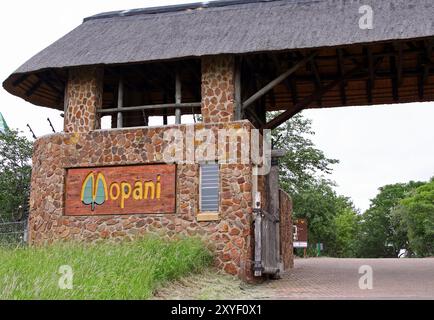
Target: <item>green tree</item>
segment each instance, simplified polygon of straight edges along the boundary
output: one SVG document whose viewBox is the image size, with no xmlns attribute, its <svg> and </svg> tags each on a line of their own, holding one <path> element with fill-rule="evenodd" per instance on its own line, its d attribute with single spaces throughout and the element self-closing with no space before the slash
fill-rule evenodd
<svg viewBox="0 0 434 320">
<path fill-rule="evenodd" d="M 280 159 L 280 184 L 282 188 L 292 195 L 307 187 L 317 183 L 321 176 L 332 173 L 331 165 L 338 164 L 339 160 L 327 158 L 322 150 L 317 149 L 309 137 L 315 134 L 312 130 L 312 121 L 303 117 L 300 113 L 272 131 L 272 140 L 273 148 L 285 150 L 286 153 L 284 157 Z M 275 117 L 275 112 L 271 114 Z"/>
<path fill-rule="evenodd" d="M 358 237 L 360 232 L 361 222 L 361 217 L 354 209 L 347 207 L 340 212 L 335 216 L 334 223 L 335 230 L 336 234 L 335 245 L 335 255 L 338 257 L 356 257 L 358 254 Z"/>
<path fill-rule="evenodd" d="M 313 246 L 317 243 L 324 243 L 324 254 L 332 256 L 336 255 L 338 250 L 345 251 L 344 249 L 339 249 L 336 244 L 336 227 L 335 220 L 338 213 L 348 210 L 355 211 L 350 200 L 342 196 L 338 196 L 333 189 L 334 183 L 324 177 L 332 172 L 332 166 L 338 163 L 338 160 L 326 157 L 323 151 L 317 148 L 310 138 L 315 134 L 312 129 L 312 121 L 298 114 L 277 128 L 272 133 L 273 148 L 286 151 L 285 156 L 280 159 L 280 177 L 279 181 L 281 188 L 290 194 L 293 200 L 294 216 L 298 218 L 306 218 L 308 222 L 309 242 Z"/>
<path fill-rule="evenodd" d="M 332 187 L 332 182 L 321 178 L 314 183 L 307 185 L 293 196 L 294 208 L 294 215 L 298 218 L 306 218 L 308 221 L 309 242 L 312 246 L 318 243 L 324 243 L 324 250 L 323 254 L 331 256 L 337 256 L 339 251 L 343 251 L 338 247 L 337 238 L 336 217 L 341 213 L 347 210 L 355 211 L 351 202 L 348 198 L 336 194 Z"/>
<path fill-rule="evenodd" d="M 400 201 L 400 206 L 398 211 L 407 229 L 407 233 L 409 242 L 409 249 L 420 257 L 434 256 L 434 177 L 430 182 L 415 189 L 410 196 Z"/>
<path fill-rule="evenodd" d="M 391 185 L 387 185 L 379 188 L 379 193 L 371 202 L 370 208 L 363 214 L 360 241 L 359 254 L 363 257 L 370 257 L 374 258 L 383 257 L 397 257 L 401 249 L 408 249 L 408 240 L 406 228 L 404 228 L 401 220 L 395 211 L 395 209 L 403 198 L 404 198 L 417 188 L 423 184 L 423 182 L 416 182 L 412 181 L 408 183 L 400 183 Z"/>
<path fill-rule="evenodd" d="M 18 131 L 8 130 L 0 135 L 0 221 L 10 221 L 14 219 L 21 218 L 16 215 L 19 207 L 27 208 L 28 202 L 30 185 L 31 169 L 32 143 L 24 137 L 20 136 Z"/>
</svg>

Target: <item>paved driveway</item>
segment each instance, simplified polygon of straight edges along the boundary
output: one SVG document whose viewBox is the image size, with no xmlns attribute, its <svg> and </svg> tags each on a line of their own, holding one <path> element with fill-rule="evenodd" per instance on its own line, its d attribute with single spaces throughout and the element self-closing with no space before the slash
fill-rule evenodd
<svg viewBox="0 0 434 320">
<path fill-rule="evenodd" d="M 281 280 L 272 280 L 253 285 L 242 283 L 236 278 L 211 270 L 202 274 L 190 276 L 174 283 L 166 285 L 157 292 L 155 299 L 286 299 L 430 299 L 434 300 L 434 258 L 428 259 L 348 259 L 313 258 L 309 259 L 296 259 L 295 268 L 283 275 Z M 359 279 L 366 274 L 359 274 L 360 266 L 369 266 L 372 271 L 372 289 L 361 290 L 359 286 Z M 366 268 L 361 271 L 366 272 Z"/>
<path fill-rule="evenodd" d="M 275 299 L 342 299 L 346 298 L 353 299 L 434 299 L 434 259 L 345 259 L 315 258 L 313 259 L 296 259 L 295 268 L 283 276 L 281 280 L 268 282 L 262 285 L 265 292 L 269 294 L 268 298 Z M 362 276 L 367 276 L 366 270 L 372 270 L 372 289 L 360 289 L 359 281 Z M 362 286 L 366 287 L 368 282 L 362 280 Z M 363 274 L 358 273 L 361 266 Z"/>
</svg>

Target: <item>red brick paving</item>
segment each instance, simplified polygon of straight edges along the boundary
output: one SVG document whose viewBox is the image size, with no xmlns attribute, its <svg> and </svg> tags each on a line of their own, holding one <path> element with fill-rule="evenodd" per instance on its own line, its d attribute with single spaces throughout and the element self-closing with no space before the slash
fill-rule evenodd
<svg viewBox="0 0 434 320">
<path fill-rule="evenodd" d="M 257 298 L 276 299 L 434 299 L 434 258 L 424 259 L 344 259 L 322 258 L 313 258 L 311 259 L 295 259 L 295 268 L 283 276 L 280 280 L 268 282 L 260 285 L 263 296 Z M 358 273 L 361 265 L 368 265 L 372 267 L 373 273 L 373 290 L 363 290 L 359 288 L 359 280 L 362 275 Z"/>
</svg>

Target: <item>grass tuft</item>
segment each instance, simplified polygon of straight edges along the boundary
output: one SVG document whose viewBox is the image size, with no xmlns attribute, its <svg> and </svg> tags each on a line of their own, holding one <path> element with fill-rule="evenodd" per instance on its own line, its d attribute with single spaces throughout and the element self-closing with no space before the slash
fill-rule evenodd
<svg viewBox="0 0 434 320">
<path fill-rule="evenodd" d="M 142 240 L 117 244 L 110 243 L 88 244 L 71 243 L 67 244 L 57 244 L 45 247 L 7 248 L 0 248 L 0 299 L 147 299 L 151 297 L 155 289 L 168 281 L 174 280 L 186 275 L 199 272 L 211 264 L 212 260 L 211 254 L 200 240 L 191 238 L 172 241 L 164 240 L 157 238 L 147 238 Z M 63 290 L 59 288 L 59 279 L 63 276 L 59 272 L 59 268 L 65 265 L 70 266 L 73 271 L 73 290 Z"/>
</svg>

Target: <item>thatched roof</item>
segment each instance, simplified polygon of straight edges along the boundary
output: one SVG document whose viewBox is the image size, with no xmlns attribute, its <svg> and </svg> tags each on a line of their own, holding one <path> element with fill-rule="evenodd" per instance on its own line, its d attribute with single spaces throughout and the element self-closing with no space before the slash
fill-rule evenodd
<svg viewBox="0 0 434 320">
<path fill-rule="evenodd" d="M 3 85 L 8 91 L 37 104 L 54 106 L 59 103 L 42 97 L 32 100 L 28 94 L 32 85 L 28 82 L 25 88 L 20 87 L 24 74 L 34 74 L 49 69 L 59 69 L 85 65 L 101 65 L 126 64 L 160 60 L 166 60 L 222 54 L 240 54 L 310 48 L 332 47 L 365 43 L 421 38 L 434 36 L 434 2 L 430 0 L 314 0 L 248 0 L 244 1 L 220 1 L 207 4 L 198 4 L 150 9 L 135 10 L 102 14 L 85 19 L 81 25 L 30 59 L 5 81 Z M 367 4 L 373 8 L 374 16 L 374 30 L 361 30 L 358 23 L 361 16 L 359 6 Z M 52 87 L 56 87 L 56 78 L 45 76 L 46 81 L 55 85 L 43 83 L 47 91 Z M 37 78 L 30 78 L 26 81 L 32 81 L 34 85 Z"/>
</svg>

